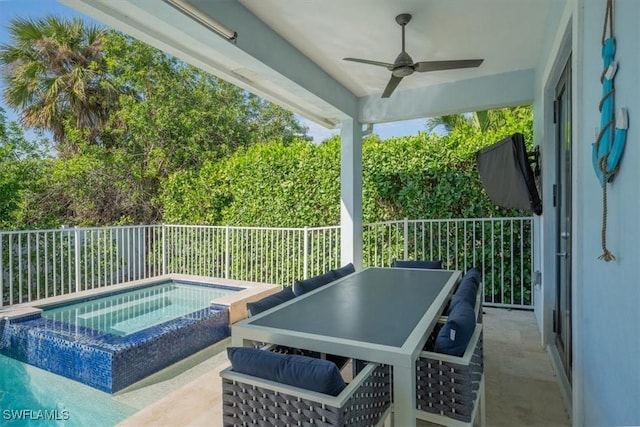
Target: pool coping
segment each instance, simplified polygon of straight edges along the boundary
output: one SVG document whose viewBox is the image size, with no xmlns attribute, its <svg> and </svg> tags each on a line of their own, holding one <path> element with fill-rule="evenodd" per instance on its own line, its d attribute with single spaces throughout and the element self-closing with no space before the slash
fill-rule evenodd
<svg viewBox="0 0 640 427">
<path fill-rule="evenodd" d="M 121 292 L 146 286 L 164 280 L 177 280 L 182 281 L 205 282 L 218 285 L 237 287 L 243 289 L 213 300 L 212 305 L 228 306 L 230 325 L 247 317 L 246 303 L 255 301 L 281 290 L 282 286 L 271 284 L 206 276 L 178 274 L 166 274 L 138 280 L 55 296 L 5 307 L 0 307 L 0 318 L 7 320 L 14 320 L 40 314 L 46 308 L 64 303 L 71 303 L 88 298 L 92 298 L 115 292 Z"/>
</svg>

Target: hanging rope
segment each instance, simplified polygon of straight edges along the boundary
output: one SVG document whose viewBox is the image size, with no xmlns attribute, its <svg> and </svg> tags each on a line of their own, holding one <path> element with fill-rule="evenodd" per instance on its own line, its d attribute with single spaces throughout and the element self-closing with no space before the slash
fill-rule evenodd
<svg viewBox="0 0 640 427">
<path fill-rule="evenodd" d="M 603 253 L 598 258 L 607 262 L 615 259 L 614 255 L 608 250 L 606 241 L 607 231 L 608 204 L 607 199 L 607 186 L 614 179 L 619 167 L 619 163 L 625 143 L 627 122 L 625 109 L 619 115 L 618 124 L 614 118 L 615 107 L 614 102 L 615 89 L 613 80 L 617 70 L 617 64 L 614 59 L 615 52 L 614 23 L 613 0 L 607 0 L 602 35 L 602 48 L 603 70 L 600 77 L 603 91 L 602 98 L 599 104 L 599 110 L 601 114 L 600 130 L 596 138 L 596 142 L 593 146 L 593 165 L 599 180 L 602 186 L 603 208 L 601 239 Z"/>
<path fill-rule="evenodd" d="M 608 262 L 615 260 L 615 256 L 607 249 L 606 241 L 607 223 L 608 208 L 607 205 L 607 180 L 605 175 L 605 181 L 602 186 L 603 192 L 603 215 L 601 236 L 601 240 L 603 253 L 597 258 Z M 605 174 L 606 172 L 606 166 L 603 165 L 606 163 L 606 156 L 601 159 L 601 168 Z"/>
</svg>

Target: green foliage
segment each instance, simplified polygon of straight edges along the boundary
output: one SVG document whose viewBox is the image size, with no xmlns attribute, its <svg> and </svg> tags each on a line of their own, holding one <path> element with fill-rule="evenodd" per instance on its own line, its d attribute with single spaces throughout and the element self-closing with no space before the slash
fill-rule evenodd
<svg viewBox="0 0 640 427">
<path fill-rule="evenodd" d="M 208 162 L 198 171 L 179 171 L 173 174 L 165 181 L 159 199 L 162 205 L 164 213 L 164 222 L 174 224 L 223 224 L 222 211 L 231 202 L 231 197 L 227 188 L 228 181 L 225 177 L 221 162 Z M 184 222 L 185 219 L 192 222 Z"/>
<path fill-rule="evenodd" d="M 141 42 L 112 31 L 106 36 L 104 44 L 107 66 L 115 85 L 128 94 L 120 97 L 120 108 L 117 114 L 112 115 L 109 128 L 103 137 L 106 147 L 116 146 L 127 149 L 131 154 L 153 165 L 158 176 L 187 168 L 199 168 L 205 161 L 228 156 L 239 148 L 276 139 L 289 143 L 297 137 L 306 137 L 306 128 L 300 126 L 293 114 L 269 102 L 260 99 L 236 87 Z"/>
<path fill-rule="evenodd" d="M 0 62 L 9 69 L 5 99 L 19 112 L 23 126 L 45 129 L 53 133 L 59 157 L 46 164 L 50 171 L 32 182 L 32 187 L 14 221 L 8 221 L 6 226 L 35 225 L 100 225 L 126 223 L 153 223 L 163 220 L 157 197 L 164 182 L 173 173 L 196 174 L 203 165 L 227 157 L 239 149 L 275 139 L 287 145 L 299 138 L 307 139 L 307 129 L 299 124 L 293 113 L 265 101 L 156 49 L 117 32 L 87 24 L 80 20 L 66 20 L 51 16 L 39 20 L 15 19 L 11 23 L 12 44 L 0 46 Z M 6 192 L 14 193 L 16 189 L 6 186 Z"/>
<path fill-rule="evenodd" d="M 22 218 L 25 204 L 30 194 L 37 189 L 39 181 L 47 174 L 50 163 L 48 157 L 46 140 L 40 135 L 40 139 L 36 142 L 27 140 L 18 124 L 14 122 L 7 122 L 4 110 L 0 107 L 0 228 L 23 228 L 25 225 Z"/>
<path fill-rule="evenodd" d="M 430 133 L 441 127 L 444 132 L 448 133 L 455 129 L 472 129 L 479 130 L 483 132 L 492 131 L 497 131 L 506 126 L 510 119 L 520 115 L 524 112 L 526 114 L 527 108 L 519 107 L 509 108 L 490 110 L 484 110 L 470 113 L 447 115 L 429 118 L 426 121 L 426 131 Z"/>
<path fill-rule="evenodd" d="M 64 122 L 71 119 L 77 128 L 88 129 L 91 136 L 95 136 L 117 103 L 118 91 L 105 73 L 104 55 L 101 46 L 106 30 L 101 27 L 89 24 L 78 18 L 68 19 L 50 15 L 40 19 L 13 18 L 8 28 L 12 43 L 0 45 L 0 61 L 6 68 L 4 98 L 9 106 L 19 111 L 21 124 L 27 127 L 51 131 L 56 142 L 64 147 L 65 133 Z"/>
<path fill-rule="evenodd" d="M 339 224 L 340 188 L 340 142 L 337 136 L 320 145 L 299 141 L 287 146 L 279 142 L 252 146 L 218 162 L 209 161 L 197 172 L 191 171 L 174 173 L 167 181 L 160 198 L 164 211 L 164 221 L 169 223 L 212 224 L 295 227 Z M 475 152 L 515 132 L 522 132 L 530 143 L 532 121 L 530 107 L 521 107 L 504 116 L 503 127 L 484 131 L 472 126 L 454 129 L 445 135 L 421 133 L 417 135 L 380 141 L 376 135 L 363 141 L 363 219 L 364 223 L 405 218 L 469 218 L 522 215 L 520 211 L 509 211 L 495 207 L 489 200 L 481 186 L 475 163 Z"/>
<path fill-rule="evenodd" d="M 219 162 L 208 162 L 197 174 L 186 172 L 177 173 L 168 180 L 161 197 L 164 208 L 166 222 L 199 224 L 224 223 L 248 226 L 272 226 L 293 227 L 316 226 L 336 223 L 339 216 L 339 143 L 337 139 L 318 146 L 300 139 L 285 147 L 281 141 L 255 145 Z"/>
<path fill-rule="evenodd" d="M 530 107 L 520 107 L 505 115 L 502 127 L 484 131 L 472 125 L 453 128 L 447 135 L 420 133 L 414 136 L 390 139 L 382 142 L 371 137 L 363 146 L 363 210 L 364 222 L 371 222 L 383 219 L 420 218 L 471 218 L 518 215 L 522 212 L 511 212 L 495 207 L 489 200 L 481 186 L 475 163 L 475 152 L 515 132 L 522 132 L 530 144 L 532 139 L 532 116 Z"/>
</svg>

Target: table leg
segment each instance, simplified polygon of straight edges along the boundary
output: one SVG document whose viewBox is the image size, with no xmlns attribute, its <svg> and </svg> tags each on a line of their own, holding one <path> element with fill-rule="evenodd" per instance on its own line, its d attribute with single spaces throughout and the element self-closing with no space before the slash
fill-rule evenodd
<svg viewBox="0 0 640 427">
<path fill-rule="evenodd" d="M 409 427 L 416 425 L 416 412 L 415 408 L 416 404 L 415 365 L 414 367 L 396 366 L 393 367 L 393 381 L 394 393 L 393 416 L 395 426 Z"/>
</svg>

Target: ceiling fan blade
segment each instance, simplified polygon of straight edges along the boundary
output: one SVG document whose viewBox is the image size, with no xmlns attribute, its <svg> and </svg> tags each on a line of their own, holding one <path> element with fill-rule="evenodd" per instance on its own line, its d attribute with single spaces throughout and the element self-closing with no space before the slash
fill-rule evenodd
<svg viewBox="0 0 640 427">
<path fill-rule="evenodd" d="M 382 98 L 386 98 L 390 97 L 390 96 L 396 88 L 402 79 L 402 77 L 398 77 L 394 75 L 393 74 L 387 85 L 382 95 Z"/>
<path fill-rule="evenodd" d="M 380 66 L 387 68 L 388 70 L 392 70 L 393 68 L 393 64 L 377 61 L 363 59 L 353 58 L 343 58 L 343 60 L 362 63 L 373 65 Z"/>
<path fill-rule="evenodd" d="M 482 63 L 484 59 L 471 59 L 469 60 L 456 60 L 434 61 L 427 61 L 419 62 L 414 65 L 414 70 L 418 72 L 424 72 L 446 70 L 479 67 Z"/>
</svg>

